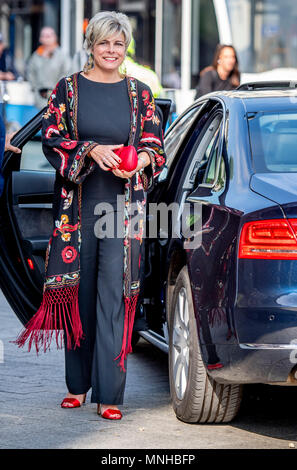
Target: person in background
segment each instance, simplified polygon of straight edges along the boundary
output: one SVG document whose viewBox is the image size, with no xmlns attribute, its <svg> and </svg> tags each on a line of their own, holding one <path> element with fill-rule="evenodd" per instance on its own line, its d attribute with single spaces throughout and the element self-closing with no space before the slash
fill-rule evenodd
<svg viewBox="0 0 297 470">
<path fill-rule="evenodd" d="M 37 49 L 32 55 L 28 64 L 27 77 L 33 89 L 36 107 L 41 109 L 47 105 L 48 98 L 50 93 L 60 79 L 67 74 L 70 67 L 70 59 L 62 50 L 58 45 L 57 36 L 53 28 L 45 26 L 41 29 L 39 41 L 41 45 Z"/>
<path fill-rule="evenodd" d="M 238 65 L 238 60 L 236 52 L 233 46 L 218 44 L 214 56 L 212 65 L 205 68 L 200 72 L 200 79 L 196 89 L 196 94 L 195 99 L 213 91 L 224 90 L 231 90 L 237 88 L 240 83 L 240 75 Z"/>
<path fill-rule="evenodd" d="M 68 73 L 71 74 L 77 72 L 82 71 L 85 65 L 89 58 L 89 54 L 87 52 L 83 47 L 82 49 L 77 51 L 74 55 L 71 61 L 71 64 L 70 69 Z M 89 21 L 86 17 L 83 22 L 83 31 L 84 41 L 85 39 L 85 35 L 86 31 Z"/>
<path fill-rule="evenodd" d="M 6 47 L 3 36 L 0 32 L 0 80 L 11 81 L 11 80 L 15 80 L 17 79 L 19 75 L 14 66 L 13 59 L 10 53 L 8 48 Z"/>
<path fill-rule="evenodd" d="M 71 74 L 83 70 L 83 68 L 85 64 L 88 60 L 88 56 L 89 57 L 87 53 L 83 48 L 75 53 L 72 59 L 71 65 L 69 73 Z"/>
</svg>

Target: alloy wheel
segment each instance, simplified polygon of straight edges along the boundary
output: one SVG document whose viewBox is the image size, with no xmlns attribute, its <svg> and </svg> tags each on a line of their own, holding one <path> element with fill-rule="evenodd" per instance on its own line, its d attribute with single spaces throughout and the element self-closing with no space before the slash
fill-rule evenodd
<svg viewBox="0 0 297 470">
<path fill-rule="evenodd" d="M 189 341 L 190 337 L 189 326 L 189 306 L 187 298 L 186 290 L 183 286 L 178 293 L 178 300 L 176 305 L 173 323 L 173 362 L 172 360 L 173 375 L 176 393 L 178 399 L 182 400 L 188 383 L 189 359 Z"/>
</svg>

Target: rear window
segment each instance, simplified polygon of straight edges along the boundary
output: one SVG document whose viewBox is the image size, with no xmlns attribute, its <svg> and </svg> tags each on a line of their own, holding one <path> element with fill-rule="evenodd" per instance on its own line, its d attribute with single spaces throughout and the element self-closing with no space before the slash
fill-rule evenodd
<svg viewBox="0 0 297 470">
<path fill-rule="evenodd" d="M 297 172 L 297 112 L 282 112 L 274 113 L 259 112 L 255 113 L 248 113 L 248 121 L 253 165 L 256 173 L 271 172 Z"/>
</svg>

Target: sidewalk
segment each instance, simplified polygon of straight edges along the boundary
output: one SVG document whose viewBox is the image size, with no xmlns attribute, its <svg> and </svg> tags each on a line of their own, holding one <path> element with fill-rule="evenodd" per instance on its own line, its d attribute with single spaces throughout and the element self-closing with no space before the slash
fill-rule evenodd
<svg viewBox="0 0 297 470">
<path fill-rule="evenodd" d="M 167 355 L 158 350 L 142 339 L 135 348 L 135 353 L 130 354 L 128 359 L 127 376 L 124 404 L 120 407 L 123 414 L 122 421 L 108 421 L 96 415 L 96 405 L 90 403 L 87 396 L 87 403 L 80 408 L 71 410 L 63 409 L 59 406 L 66 391 L 64 379 L 64 351 L 56 349 L 54 344 L 50 352 L 42 353 L 37 357 L 34 351 L 28 352 L 9 342 L 14 339 L 22 327 L 0 291 L 0 315 L 1 329 L 0 338 L 4 345 L 4 362 L 0 364 L 0 448 L 21 448 L 34 449 L 55 448 L 134 449 L 153 449 L 254 448 L 288 448 L 288 439 L 296 439 L 295 425 L 281 428 L 275 434 L 275 438 L 267 433 L 267 422 L 258 422 L 258 429 L 254 422 L 254 415 L 249 418 L 246 414 L 231 425 L 194 425 L 183 423 L 177 419 L 171 406 L 168 380 Z"/>
</svg>

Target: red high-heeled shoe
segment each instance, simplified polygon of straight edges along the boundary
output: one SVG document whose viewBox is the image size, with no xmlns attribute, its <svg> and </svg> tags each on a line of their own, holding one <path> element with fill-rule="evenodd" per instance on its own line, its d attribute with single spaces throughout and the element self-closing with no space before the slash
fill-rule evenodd
<svg viewBox="0 0 297 470">
<path fill-rule="evenodd" d="M 102 414 L 101 411 L 101 405 L 99 405 L 99 409 L 97 412 L 97 414 L 102 416 L 103 418 L 108 419 L 120 419 L 122 418 L 122 414 L 120 410 L 112 409 L 106 409 Z"/>
<path fill-rule="evenodd" d="M 64 398 L 61 404 L 61 407 L 64 408 L 73 408 L 80 407 L 81 405 L 81 404 L 85 403 L 86 397 L 84 399 L 82 402 L 82 403 L 77 399 L 75 398 L 70 398 L 66 397 L 68 398 Z"/>
</svg>

